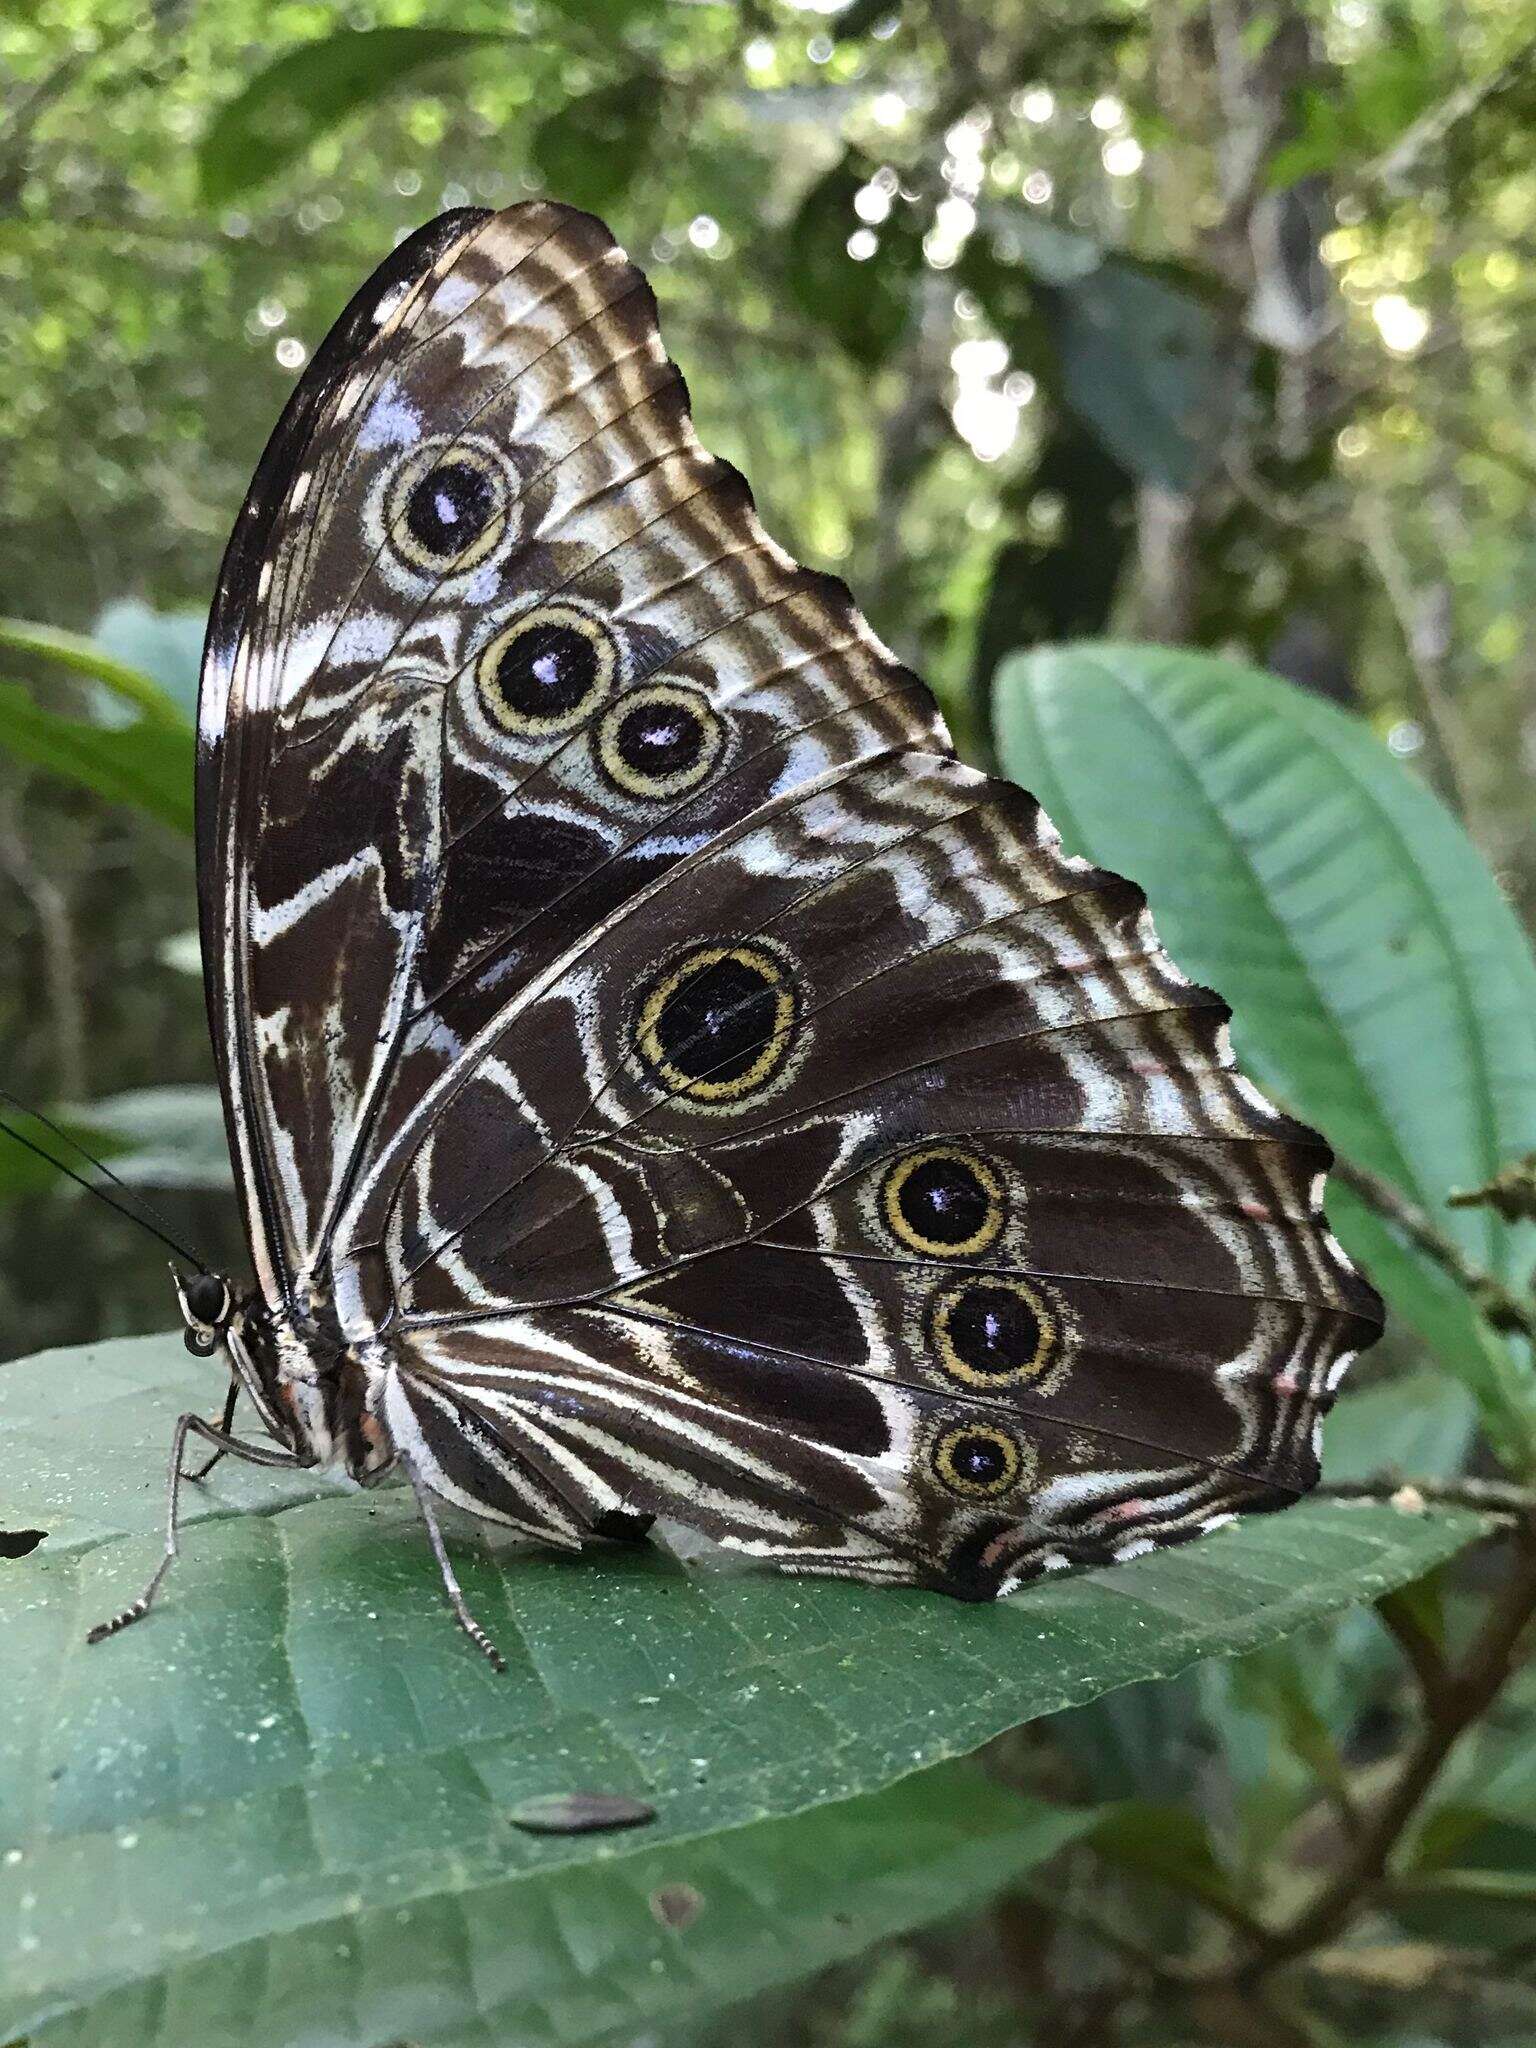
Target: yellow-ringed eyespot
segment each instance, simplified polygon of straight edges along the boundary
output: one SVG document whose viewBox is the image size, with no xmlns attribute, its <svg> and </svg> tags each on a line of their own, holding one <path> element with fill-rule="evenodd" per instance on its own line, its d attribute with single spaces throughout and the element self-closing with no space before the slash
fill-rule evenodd
<svg viewBox="0 0 1536 2048">
<path fill-rule="evenodd" d="M 524 737 L 556 736 L 576 729 L 592 715 L 611 690 L 618 667 L 618 649 L 613 634 L 603 621 L 570 602 L 548 602 L 518 616 L 485 647 L 475 668 L 480 697 L 490 717 L 502 730 Z"/>
<path fill-rule="evenodd" d="M 1033 1452 L 1010 1434 L 993 1425 L 970 1421 L 942 1428 L 933 1438 L 929 1457 L 931 1467 L 941 1483 L 954 1494 L 971 1499 L 995 1499 L 1033 1477 L 1037 1463 Z"/>
<path fill-rule="evenodd" d="M 622 694 L 604 714 L 597 733 L 596 754 L 603 773 L 620 790 L 631 795 L 661 799 L 684 794 L 704 781 L 717 762 L 727 733 L 723 721 L 699 691 L 672 683 L 655 683 Z"/>
<path fill-rule="evenodd" d="M 794 1035 L 797 1013 L 796 994 L 785 963 L 763 944 L 709 945 L 691 950 L 658 977 L 641 1000 L 633 1041 L 645 1063 L 669 1090 L 700 1104 L 733 1103 L 766 1085 L 784 1064 Z"/>
<path fill-rule="evenodd" d="M 880 1214 L 897 1242 L 914 1251 L 938 1257 L 966 1258 L 978 1256 L 996 1241 L 1006 1221 L 1002 1178 L 986 1160 L 965 1149 L 937 1144 L 903 1156 L 888 1169 L 880 1188 Z"/>
<path fill-rule="evenodd" d="M 1042 1380 L 1057 1362 L 1062 1338 L 1062 1319 L 1040 1288 L 1017 1277 L 994 1274 L 966 1279 L 939 1289 L 928 1310 L 928 1335 L 938 1364 L 947 1375 L 970 1386 L 993 1388 Z"/>
<path fill-rule="evenodd" d="M 438 436 L 421 444 L 398 465 L 389 482 L 384 505 L 384 530 L 389 546 L 413 568 L 434 575 L 461 574 L 485 560 L 500 543 L 507 528 L 516 479 L 505 457 L 485 438 Z"/>
</svg>

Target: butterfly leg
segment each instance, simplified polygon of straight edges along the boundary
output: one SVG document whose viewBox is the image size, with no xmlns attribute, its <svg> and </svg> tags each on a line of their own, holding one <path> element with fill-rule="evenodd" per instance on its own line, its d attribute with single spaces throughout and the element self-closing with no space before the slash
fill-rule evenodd
<svg viewBox="0 0 1536 2048">
<path fill-rule="evenodd" d="M 411 1460 L 402 1453 L 400 1460 L 412 1487 L 440 1572 L 447 1598 L 460 1627 L 498 1672 L 505 1672 L 507 1668 L 505 1660 L 491 1639 L 470 1612 L 448 1555 L 428 1490 L 419 1479 Z"/>
<path fill-rule="evenodd" d="M 208 1474 L 228 1453 L 228 1446 L 220 1444 L 200 1466 L 193 1470 L 183 1470 L 181 1477 L 193 1482 L 201 1482 Z M 239 1390 L 238 1383 L 232 1379 L 225 1400 L 220 1421 L 217 1426 L 221 1434 L 227 1437 L 231 1432 Z"/>
<path fill-rule="evenodd" d="M 178 1420 L 173 1437 L 168 1483 L 166 1550 L 143 1592 L 122 1611 L 87 1632 L 87 1643 L 98 1643 L 145 1616 L 179 1550 L 179 1498 L 181 1481 L 187 1476 L 182 1467 L 188 1435 L 195 1433 L 214 1445 L 219 1456 L 230 1452 L 248 1462 L 265 1466 L 294 1468 L 311 1462 L 289 1452 L 241 1442 L 195 1413 L 184 1413 Z"/>
</svg>

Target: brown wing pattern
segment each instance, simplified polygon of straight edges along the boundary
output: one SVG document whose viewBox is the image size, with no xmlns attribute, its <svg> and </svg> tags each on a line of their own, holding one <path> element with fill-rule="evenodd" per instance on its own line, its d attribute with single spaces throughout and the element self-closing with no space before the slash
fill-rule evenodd
<svg viewBox="0 0 1536 2048">
<path fill-rule="evenodd" d="M 432 1099 L 359 1220 L 380 1314 L 401 1320 L 405 1380 L 433 1388 L 429 1449 L 468 1394 L 505 1443 L 534 1444 L 577 1526 L 613 1509 L 676 1515 L 799 1566 L 992 1594 L 1034 1571 L 1193 1534 L 1238 1509 L 1286 1504 L 1316 1480 L 1316 1430 L 1349 1352 L 1374 1334 L 1375 1301 L 1321 1224 L 1325 1148 L 1236 1075 L 1219 999 L 1182 979 L 1159 949 L 1139 890 L 1065 854 L 1032 800 L 943 756 L 905 753 L 850 768 L 781 798 L 652 887 L 486 1032 Z"/>
<path fill-rule="evenodd" d="M 264 547 L 247 542 L 241 582 L 257 581 L 255 604 L 216 616 L 205 697 L 202 795 L 225 904 L 208 948 L 228 1045 L 253 1015 L 239 1121 L 266 1135 L 265 1177 L 289 1274 L 316 1273 L 352 1173 L 478 1023 L 611 907 L 775 790 L 826 766 L 942 735 L 928 692 L 880 647 L 839 585 L 796 566 L 757 525 L 744 481 L 697 443 L 680 375 L 663 353 L 650 288 L 595 219 L 538 203 L 424 233 L 423 268 L 397 264 L 354 319 L 364 338 L 275 439 L 283 460 Z"/>
<path fill-rule="evenodd" d="M 992 1593 L 1032 1570 L 1188 1534 L 1238 1507 L 1281 1504 L 1315 1478 L 1314 1431 L 1347 1352 L 1372 1334 L 1378 1308 L 1321 1223 L 1322 1142 L 1277 1114 L 1231 1067 L 1222 1005 L 1167 962 L 1133 886 L 1066 856 L 1030 798 L 957 764 L 928 692 L 880 646 L 840 584 L 796 566 L 761 530 L 743 479 L 700 447 L 644 281 L 592 217 L 540 203 L 424 229 L 355 301 L 280 425 L 223 578 L 205 679 L 200 793 L 211 997 L 262 1290 L 272 1303 L 323 1304 L 343 1339 L 389 1345 L 388 1427 L 440 1493 L 553 1541 L 574 1542 L 610 1512 L 665 1512 L 800 1566 Z"/>
</svg>

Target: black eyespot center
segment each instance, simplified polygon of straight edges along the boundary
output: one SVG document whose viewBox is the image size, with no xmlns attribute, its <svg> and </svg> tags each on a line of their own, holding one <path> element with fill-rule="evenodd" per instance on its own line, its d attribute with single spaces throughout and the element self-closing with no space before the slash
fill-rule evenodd
<svg viewBox="0 0 1536 2048">
<path fill-rule="evenodd" d="M 1002 1428 L 980 1423 L 964 1423 L 943 1429 L 932 1441 L 930 1464 L 939 1481 L 952 1493 L 969 1498 L 995 1498 L 1033 1476 L 1035 1460 L 1030 1448 Z"/>
<path fill-rule="evenodd" d="M 393 556 L 418 571 L 432 576 L 459 575 L 486 559 L 499 544 L 508 527 L 513 482 L 506 458 L 483 436 L 436 437 L 419 445 L 391 470 L 382 509 L 384 538 Z"/>
<path fill-rule="evenodd" d="M 620 719 L 615 741 L 626 764 L 637 772 L 647 774 L 666 774 L 693 766 L 704 746 L 703 724 L 694 711 L 677 703 L 638 706 Z"/>
<path fill-rule="evenodd" d="M 666 998 L 655 1021 L 655 1034 L 670 1064 L 693 1079 L 713 1078 L 724 1081 L 740 1078 L 759 1058 L 773 1035 L 776 1009 L 776 982 L 753 962 L 728 956 L 691 971 Z"/>
<path fill-rule="evenodd" d="M 498 493 L 493 475 L 472 462 L 451 459 L 435 465 L 412 488 L 405 507 L 405 522 L 414 540 L 426 553 L 448 561 L 462 554 L 482 534 L 498 508 Z"/>
<path fill-rule="evenodd" d="M 977 1387 L 1047 1381 L 1059 1358 L 1064 1322 L 1040 1288 L 1013 1275 L 980 1277 L 940 1289 L 929 1307 L 929 1337 L 940 1367 L 952 1378 Z"/>
<path fill-rule="evenodd" d="M 989 1161 L 956 1146 L 937 1145 L 903 1156 L 886 1172 L 880 1193 L 885 1226 L 906 1248 L 939 1257 L 976 1257 L 996 1241 L 1006 1222 L 1003 1178 Z"/>
<path fill-rule="evenodd" d="M 724 722 L 701 692 L 679 684 L 660 682 L 639 687 L 619 699 L 607 712 L 597 738 L 596 759 L 607 780 L 626 795 L 653 798 L 677 797 L 701 784 L 717 763 L 727 734 Z"/>
<path fill-rule="evenodd" d="M 952 1447 L 950 1455 L 957 1469 L 967 1477 L 980 1482 L 995 1481 L 1007 1468 L 1006 1452 L 993 1439 L 977 1435 L 961 1437 Z"/>
<path fill-rule="evenodd" d="M 573 604 L 563 602 L 547 604 L 513 620 L 497 634 L 480 655 L 475 673 L 483 706 L 500 730 L 522 737 L 542 738 L 574 731 L 594 712 L 610 689 L 619 664 L 619 649 L 606 622 Z"/>
<path fill-rule="evenodd" d="M 788 1053 L 796 1019 L 796 994 L 783 962 L 761 946 L 700 947 L 655 981 L 642 1002 L 634 1038 L 643 1060 L 670 1090 L 705 1103 L 735 1100 L 761 1087 L 776 1073 Z"/>
<path fill-rule="evenodd" d="M 514 634 L 497 659 L 494 680 L 504 703 L 525 717 L 539 719 L 557 718 L 578 707 L 589 693 L 599 668 L 599 655 L 590 637 L 567 625 L 544 621 Z"/>
</svg>

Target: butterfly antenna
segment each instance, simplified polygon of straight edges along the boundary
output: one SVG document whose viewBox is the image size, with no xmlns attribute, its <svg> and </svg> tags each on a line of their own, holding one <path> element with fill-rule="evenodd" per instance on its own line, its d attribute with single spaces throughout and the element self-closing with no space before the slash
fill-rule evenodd
<svg viewBox="0 0 1536 2048">
<path fill-rule="evenodd" d="M 115 1201 L 106 1191 L 1 1117 L 0 1130 L 119 1214 L 138 1224 L 197 1270 L 205 1273 L 211 1270 L 200 1256 L 186 1247 L 170 1231 L 156 1211 L 74 1137 L 42 1113 L 29 1109 L 4 1088 L 0 1088 L 0 1099 L 38 1123 L 62 1143 L 78 1153 L 138 1206 L 129 1206 L 129 1201 Z"/>
</svg>

